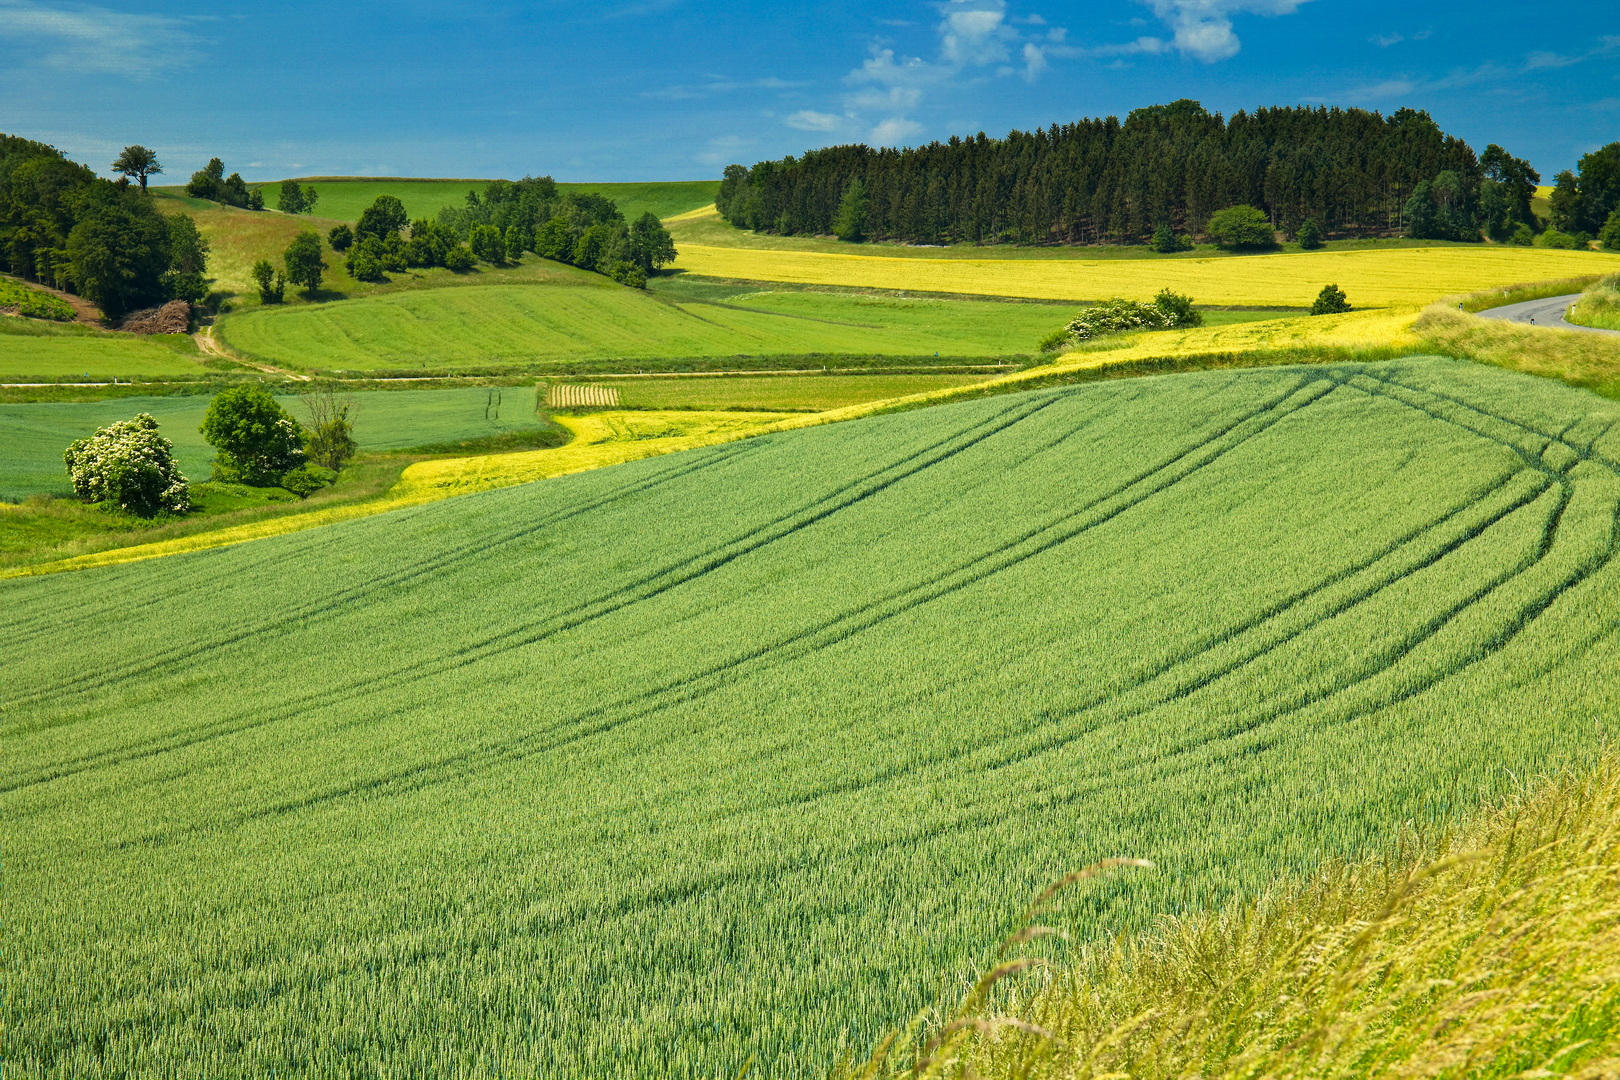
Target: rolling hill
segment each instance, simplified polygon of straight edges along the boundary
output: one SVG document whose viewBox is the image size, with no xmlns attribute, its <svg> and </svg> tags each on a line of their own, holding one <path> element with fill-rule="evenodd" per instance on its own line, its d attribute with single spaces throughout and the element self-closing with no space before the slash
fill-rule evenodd
<svg viewBox="0 0 1620 1080">
<path fill-rule="evenodd" d="M 455 499 L 227 549 L 0 585 L 8 667 L 0 714 L 11 764 L 0 794 L 9 883 L 0 900 L 12 947 L 8 1060 L 22 1075 L 655 1075 L 824 1074 L 834 1055 L 958 990 L 1035 891 L 1063 872 L 1111 854 L 1151 858 L 1158 868 L 1112 881 L 1059 916 L 1082 939 L 1250 893 L 1329 856 L 1367 850 L 1401 823 L 1471 808 L 1527 770 L 1591 758 L 1616 704 L 1615 525 L 1620 498 L 1620 406 L 1553 383 L 1455 361 L 1423 359 L 1144 378 L 1015 394 L 773 435 Z"/>
<path fill-rule="evenodd" d="M 411 218 L 433 217 L 442 207 L 462 204 L 468 191 L 482 192 L 490 179 L 462 179 L 323 177 L 298 178 L 304 185 L 315 187 L 318 195 L 317 210 L 321 218 L 353 223 L 379 195 L 391 195 L 401 200 Z M 649 210 L 662 218 L 681 214 L 713 203 L 719 180 L 678 182 L 604 183 L 558 183 L 559 190 L 598 193 L 616 201 L 628 221 Z M 263 190 L 268 207 L 275 207 L 280 181 L 250 184 Z M 183 185 L 152 188 L 169 196 L 185 199 Z M 216 205 L 205 201 L 186 199 L 198 209 Z"/>
</svg>

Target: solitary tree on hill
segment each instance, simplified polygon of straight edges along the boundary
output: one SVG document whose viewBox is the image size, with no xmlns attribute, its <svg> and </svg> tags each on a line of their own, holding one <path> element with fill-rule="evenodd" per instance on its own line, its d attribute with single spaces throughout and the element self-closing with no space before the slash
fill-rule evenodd
<svg viewBox="0 0 1620 1080">
<path fill-rule="evenodd" d="M 306 296 L 319 290 L 323 273 L 327 266 L 323 258 L 320 235 L 313 231 L 307 231 L 299 234 L 284 252 L 284 263 L 288 280 L 303 287 Z"/>
<path fill-rule="evenodd" d="M 149 176 L 163 172 L 155 152 L 143 146 L 136 144 L 125 148 L 112 165 L 112 170 L 122 175 L 137 178 L 142 192 L 146 191 Z"/>
</svg>

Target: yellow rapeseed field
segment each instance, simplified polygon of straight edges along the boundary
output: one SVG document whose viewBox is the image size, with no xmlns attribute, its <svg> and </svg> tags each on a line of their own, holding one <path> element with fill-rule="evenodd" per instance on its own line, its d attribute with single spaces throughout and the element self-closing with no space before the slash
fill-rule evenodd
<svg viewBox="0 0 1620 1080">
<path fill-rule="evenodd" d="M 1196 259 L 1027 259 L 917 258 L 682 245 L 675 268 L 701 275 L 734 279 L 1045 299 L 1095 300 L 1115 296 L 1147 300 L 1163 287 L 1192 296 L 1199 304 L 1307 307 L 1325 284 L 1338 284 L 1357 306 L 1415 305 L 1447 296 L 1528 281 L 1620 271 L 1620 255 L 1504 246 L 1413 248 L 1336 251 Z"/>
</svg>

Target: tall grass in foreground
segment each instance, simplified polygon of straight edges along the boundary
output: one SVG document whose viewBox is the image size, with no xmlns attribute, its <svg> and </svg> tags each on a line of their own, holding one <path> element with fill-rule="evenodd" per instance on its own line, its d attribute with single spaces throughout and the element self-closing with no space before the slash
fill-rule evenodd
<svg viewBox="0 0 1620 1080">
<path fill-rule="evenodd" d="M 1447 834 L 1407 834 L 1386 858 L 1329 864 L 1308 882 L 1220 912 L 1166 920 L 1146 938 L 1081 950 L 1070 968 L 1050 971 L 1043 984 L 997 1015 L 988 1006 L 999 980 L 1037 964 L 1015 959 L 984 976 L 956 1012 L 920 1035 L 891 1038 L 869 1062 L 845 1076 L 1080 1078 L 1391 1076 L 1615 1076 L 1620 1068 L 1620 756 L 1610 750 L 1591 773 L 1568 773 Z M 1034 927 L 1012 941 L 1039 935 Z"/>
<path fill-rule="evenodd" d="M 1620 330 L 1620 273 L 1600 280 L 1587 287 L 1578 301 L 1573 304 L 1566 316 L 1568 321 L 1601 329 Z"/>
<path fill-rule="evenodd" d="M 1612 398 L 1620 397 L 1620 338 L 1581 331 L 1555 329 L 1484 318 L 1459 310 L 1449 302 L 1427 307 L 1412 327 L 1421 340 L 1418 350 L 1439 353 L 1560 380 Z"/>
</svg>

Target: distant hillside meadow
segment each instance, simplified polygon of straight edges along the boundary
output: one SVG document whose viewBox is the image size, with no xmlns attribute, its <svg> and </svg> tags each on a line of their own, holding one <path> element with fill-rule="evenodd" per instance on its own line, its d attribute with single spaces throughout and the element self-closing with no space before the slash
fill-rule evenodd
<svg viewBox="0 0 1620 1080">
<path fill-rule="evenodd" d="M 817 1075 L 985 969 L 1032 894 L 1065 872 L 1109 854 L 1151 859 L 1156 868 L 1114 877 L 1051 916 L 1082 941 L 1260 890 L 1329 856 L 1377 850 L 1402 822 L 1446 819 L 1540 768 L 1591 761 L 1620 697 L 1613 605 L 1620 460 L 1618 407 L 1555 383 L 1449 359 L 1148 377 L 1028 392 L 767 436 L 442 502 L 221 550 L 0 584 L 6 779 L 9 1068 L 20 1076 L 360 1076 Z"/>
</svg>

